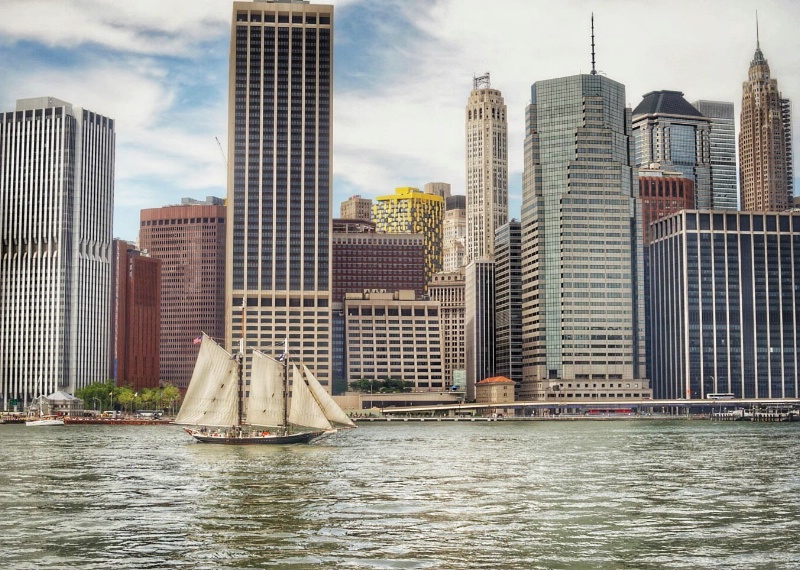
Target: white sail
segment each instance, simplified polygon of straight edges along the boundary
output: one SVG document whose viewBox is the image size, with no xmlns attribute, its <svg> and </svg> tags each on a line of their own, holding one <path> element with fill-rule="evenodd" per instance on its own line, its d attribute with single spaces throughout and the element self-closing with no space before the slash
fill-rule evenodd
<svg viewBox="0 0 800 570">
<path fill-rule="evenodd" d="M 204 334 L 193 374 L 183 403 L 175 420 L 176 424 L 215 426 L 230 426 L 238 423 L 238 363 L 229 353 Z"/>
<path fill-rule="evenodd" d="M 254 350 L 253 354 L 249 394 L 247 405 L 247 421 L 250 425 L 265 426 L 280 426 L 283 422 L 283 392 L 282 375 L 283 365 L 270 357 Z"/>
<path fill-rule="evenodd" d="M 292 365 L 293 373 L 292 394 L 289 415 L 289 423 L 316 429 L 330 430 L 332 427 L 325 415 L 322 409 L 317 403 L 304 379 L 295 365 Z"/>
<path fill-rule="evenodd" d="M 309 389 L 322 409 L 324 414 L 329 421 L 337 424 L 341 424 L 346 426 L 355 427 L 354 423 L 328 393 L 315 377 L 311 371 L 303 364 L 303 370 L 306 377 Z"/>
</svg>

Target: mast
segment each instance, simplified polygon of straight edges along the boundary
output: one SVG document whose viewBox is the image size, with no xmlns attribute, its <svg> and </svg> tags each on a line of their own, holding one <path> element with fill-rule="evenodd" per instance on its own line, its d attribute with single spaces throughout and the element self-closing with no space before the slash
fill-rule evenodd
<svg viewBox="0 0 800 570">
<path fill-rule="evenodd" d="M 244 349 L 245 318 L 246 303 L 244 297 L 242 300 L 242 314 L 241 318 L 242 324 L 242 329 L 239 344 L 239 351 L 236 357 L 237 359 L 237 382 L 238 386 L 237 409 L 237 426 L 241 428 L 243 424 L 243 399 L 244 395 L 243 384 L 243 371 Z"/>
<path fill-rule="evenodd" d="M 285 341 L 283 356 L 284 371 L 283 376 L 283 426 L 285 434 L 288 434 L 289 430 L 288 414 L 289 412 L 288 402 L 289 396 L 288 383 L 289 361 L 288 340 L 288 336 Z"/>
</svg>

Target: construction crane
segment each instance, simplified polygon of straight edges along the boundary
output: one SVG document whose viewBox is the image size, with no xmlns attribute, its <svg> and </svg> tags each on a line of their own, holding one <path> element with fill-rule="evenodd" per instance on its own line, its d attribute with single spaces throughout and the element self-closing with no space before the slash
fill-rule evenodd
<svg viewBox="0 0 800 570">
<path fill-rule="evenodd" d="M 224 162 L 226 162 L 225 163 L 227 169 L 227 160 L 224 153 L 220 140 L 215 135 L 215 139 L 217 143 Z"/>
</svg>

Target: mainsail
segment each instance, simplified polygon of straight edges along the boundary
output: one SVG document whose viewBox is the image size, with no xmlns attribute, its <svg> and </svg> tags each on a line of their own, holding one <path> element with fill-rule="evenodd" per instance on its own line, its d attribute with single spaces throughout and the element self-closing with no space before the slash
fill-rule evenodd
<svg viewBox="0 0 800 570">
<path fill-rule="evenodd" d="M 332 426 L 328 420 L 312 394 L 305 380 L 296 365 L 292 364 L 292 394 L 289 415 L 289 422 L 296 425 L 325 430 L 331 430 Z"/>
<path fill-rule="evenodd" d="M 308 387 L 328 420 L 334 423 L 352 427 L 356 425 L 347 415 L 322 386 L 305 364 L 303 364 L 303 370 L 307 380 Z"/>
<path fill-rule="evenodd" d="M 229 426 L 237 424 L 238 376 L 238 362 L 225 350 L 204 334 L 193 374 L 183 404 L 174 422 L 178 424 L 213 426 Z"/>
<path fill-rule="evenodd" d="M 283 422 L 283 395 L 282 375 L 283 365 L 275 360 L 258 351 L 252 350 L 252 366 L 250 378 L 250 384 L 247 413 L 247 424 L 259 426 L 280 426 Z"/>
</svg>

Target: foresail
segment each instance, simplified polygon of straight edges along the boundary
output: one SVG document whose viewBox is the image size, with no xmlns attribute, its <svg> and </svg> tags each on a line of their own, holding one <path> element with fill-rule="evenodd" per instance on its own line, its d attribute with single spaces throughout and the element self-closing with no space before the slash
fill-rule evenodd
<svg viewBox="0 0 800 570">
<path fill-rule="evenodd" d="M 200 348 L 194 370 L 184 401 L 174 423 L 189 425 L 226 426 L 233 425 L 237 422 L 238 376 L 238 362 L 231 355 L 207 336 L 203 335 Z"/>
<path fill-rule="evenodd" d="M 267 426 L 280 426 L 283 422 L 283 394 L 282 373 L 283 365 L 275 360 L 257 351 L 253 351 L 252 366 L 250 377 L 249 397 L 247 404 L 247 421 L 250 425 Z"/>
<path fill-rule="evenodd" d="M 291 403 L 289 415 L 289 422 L 293 424 L 318 429 L 323 429 L 328 430 L 333 428 L 323 412 L 323 411 L 317 403 L 304 379 L 295 365 L 291 365 L 293 374 Z"/>
<path fill-rule="evenodd" d="M 315 377 L 307 367 L 303 364 L 303 369 L 308 382 L 308 387 L 322 409 L 324 414 L 329 421 L 336 424 L 341 424 L 346 426 L 355 427 L 354 423 L 333 399 Z"/>
</svg>

